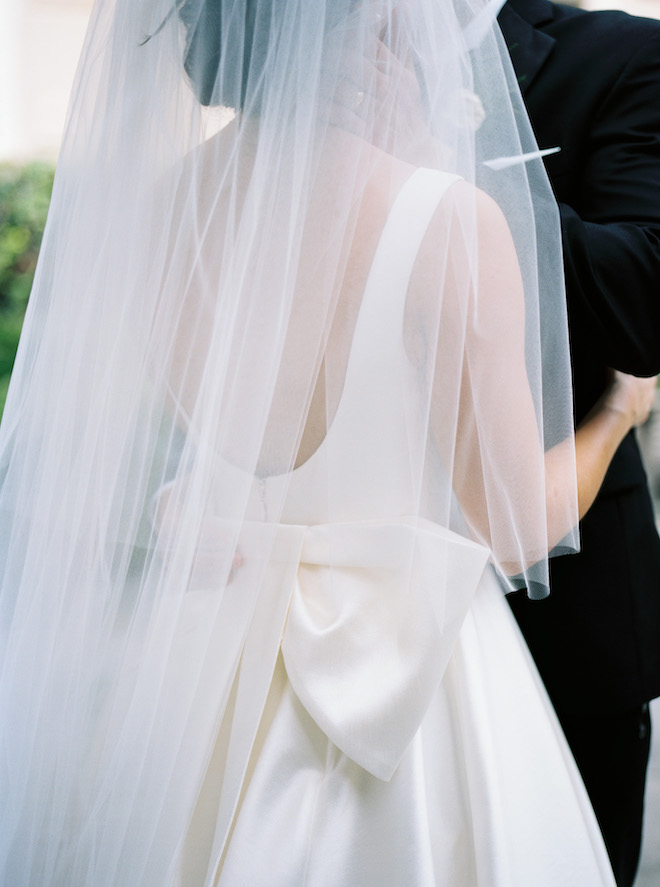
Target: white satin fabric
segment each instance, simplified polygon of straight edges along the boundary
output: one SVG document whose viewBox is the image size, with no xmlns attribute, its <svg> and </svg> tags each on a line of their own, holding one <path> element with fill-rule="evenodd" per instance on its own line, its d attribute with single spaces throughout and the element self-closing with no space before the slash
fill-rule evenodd
<svg viewBox="0 0 660 887">
<path fill-rule="evenodd" d="M 307 462 L 289 474 L 263 478 L 253 484 L 253 521 L 242 526 L 237 569 L 229 588 L 237 603 L 250 598 L 252 552 L 263 547 L 270 501 L 285 495 L 283 515 L 271 539 L 270 575 L 245 635 L 229 707 L 233 713 L 231 736 L 219 735 L 186 840 L 178 883 L 260 887 L 473 887 L 597 887 L 613 883 L 604 849 L 581 782 L 490 566 L 488 549 L 429 520 L 407 518 L 405 495 L 388 481 L 387 459 L 398 416 L 415 409 L 403 393 L 414 391 L 401 331 L 408 275 L 431 215 L 456 177 L 421 169 L 409 179 L 392 208 L 373 263 L 354 336 L 342 400 L 323 444 Z M 197 644 L 206 598 L 201 574 L 188 600 L 190 632 L 180 638 L 181 687 L 185 687 L 186 644 Z M 341 485 L 342 503 L 319 484 L 329 447 L 352 481 Z M 341 519 L 328 525 L 314 520 L 326 512 L 328 496 Z M 372 339 L 376 325 L 382 349 L 376 358 L 360 345 Z"/>
</svg>

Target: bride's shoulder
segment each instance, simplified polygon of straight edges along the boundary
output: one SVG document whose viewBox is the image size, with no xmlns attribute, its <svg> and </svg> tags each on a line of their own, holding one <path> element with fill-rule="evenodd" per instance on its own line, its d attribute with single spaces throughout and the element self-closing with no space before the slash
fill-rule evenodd
<svg viewBox="0 0 660 887">
<path fill-rule="evenodd" d="M 513 249 L 513 240 L 505 215 L 497 202 L 484 191 L 459 177 L 447 190 L 437 208 L 431 223 L 431 237 L 434 232 L 450 237 L 455 246 L 458 239 L 466 243 L 475 244 L 481 258 L 495 257 L 501 254 L 510 257 Z"/>
<path fill-rule="evenodd" d="M 419 251 L 412 279 L 413 288 L 419 290 L 423 299 L 435 289 L 428 284 L 439 276 L 445 281 L 463 281 L 466 293 L 476 285 L 483 287 L 482 293 L 496 293 L 498 298 L 486 301 L 501 305 L 518 306 L 522 292 L 518 260 L 512 235 L 503 211 L 494 199 L 477 187 L 462 179 L 457 179 L 446 191 L 435 209 Z"/>
<path fill-rule="evenodd" d="M 486 231 L 508 231 L 508 226 L 499 205 L 485 192 L 461 177 L 441 169 L 434 170 L 424 169 L 425 174 L 433 176 L 434 171 L 443 188 L 442 197 L 439 201 L 432 218 L 431 226 L 442 229 L 452 220 L 459 216 L 462 223 L 466 223 L 470 221 Z M 387 193 L 390 201 L 420 169 L 406 162 L 386 156 L 375 168 L 376 175 L 372 179 L 372 192 Z M 451 180 L 449 185 L 445 184 L 447 179 Z"/>
<path fill-rule="evenodd" d="M 504 214 L 496 201 L 480 188 L 460 177 L 438 169 L 437 174 L 442 194 L 431 216 L 417 259 L 417 267 L 427 263 L 436 269 L 439 252 L 445 254 L 448 265 L 465 264 L 472 268 L 476 257 L 484 267 L 501 267 L 503 262 L 517 264 L 511 233 Z M 419 169 L 389 156 L 382 156 L 375 165 L 365 194 L 367 205 L 378 208 L 380 217 L 386 217 L 397 196 Z M 433 170 L 424 170 L 426 176 L 433 177 Z"/>
<path fill-rule="evenodd" d="M 459 177 L 453 183 L 447 190 L 445 199 L 439 204 L 437 214 L 461 212 L 464 216 L 470 214 L 478 224 L 483 224 L 497 226 L 506 225 L 505 217 L 496 201 L 478 187 Z"/>
</svg>

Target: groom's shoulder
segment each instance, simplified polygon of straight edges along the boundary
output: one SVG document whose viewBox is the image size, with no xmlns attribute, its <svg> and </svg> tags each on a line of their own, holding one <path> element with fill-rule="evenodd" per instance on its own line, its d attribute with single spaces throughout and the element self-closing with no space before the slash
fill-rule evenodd
<svg viewBox="0 0 660 887">
<path fill-rule="evenodd" d="M 552 9 L 552 19 L 548 21 L 544 29 L 549 34 L 558 40 L 571 38 L 582 45 L 589 54 L 602 54 L 606 52 L 613 52 L 617 55 L 634 52 L 641 50 L 649 43 L 656 45 L 660 38 L 660 21 L 630 14 L 620 10 L 587 10 L 566 4 L 555 3 L 550 0 L 540 0 Z"/>
<path fill-rule="evenodd" d="M 552 0 L 508 0 L 508 4 L 529 24 L 558 40 L 569 40 L 583 43 L 585 48 L 595 53 L 603 52 L 611 47 L 642 48 L 648 41 L 660 40 L 660 20 L 631 15 L 620 10 L 586 10 L 573 5 L 552 2 Z"/>
</svg>

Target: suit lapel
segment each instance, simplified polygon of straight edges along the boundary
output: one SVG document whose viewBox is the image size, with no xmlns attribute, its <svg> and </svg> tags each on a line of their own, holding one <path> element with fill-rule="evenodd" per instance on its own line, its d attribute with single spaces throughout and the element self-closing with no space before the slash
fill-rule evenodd
<svg viewBox="0 0 660 887">
<path fill-rule="evenodd" d="M 498 20 L 508 48 L 521 90 L 524 94 L 554 48 L 555 42 L 554 38 L 539 29 L 554 18 L 553 6 L 546 0 L 510 0 L 504 6 L 499 15 Z"/>
</svg>

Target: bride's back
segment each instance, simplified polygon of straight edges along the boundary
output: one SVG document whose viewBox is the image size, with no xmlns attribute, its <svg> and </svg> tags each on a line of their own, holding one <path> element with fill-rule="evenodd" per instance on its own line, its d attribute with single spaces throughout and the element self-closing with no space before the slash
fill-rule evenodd
<svg viewBox="0 0 660 887">
<path fill-rule="evenodd" d="M 394 201 L 415 168 L 338 129 L 324 141 L 306 198 L 295 209 L 300 218 L 300 238 L 295 253 L 285 258 L 291 267 L 280 280 L 291 292 L 272 292 L 272 299 L 287 305 L 278 318 L 285 329 L 264 444 L 272 456 L 278 451 L 277 429 L 287 429 L 283 448 L 290 449 L 287 414 L 306 415 L 294 464 L 300 465 L 318 448 L 335 414 L 341 395 L 355 326 L 375 252 Z M 232 123 L 199 149 L 195 183 L 183 176 L 181 216 L 174 227 L 184 238 L 190 233 L 191 272 L 178 318 L 176 341 L 186 360 L 186 369 L 171 387 L 179 388 L 185 413 L 193 407 L 210 349 L 214 347 L 216 321 L 228 302 L 253 290 L 259 300 L 270 280 L 263 254 L 270 255 L 278 265 L 288 246 L 281 234 L 291 228 L 291 191 L 273 184 L 273 199 L 261 204 L 259 213 L 253 203 L 254 148 L 258 140 L 258 122 L 239 127 Z M 238 281 L 228 271 L 236 257 L 219 248 L 229 240 L 260 257 Z M 187 189 L 195 185 L 195 200 L 188 200 Z M 197 356 L 192 367 L 189 354 Z M 283 335 L 281 327 L 272 334 Z"/>
</svg>

